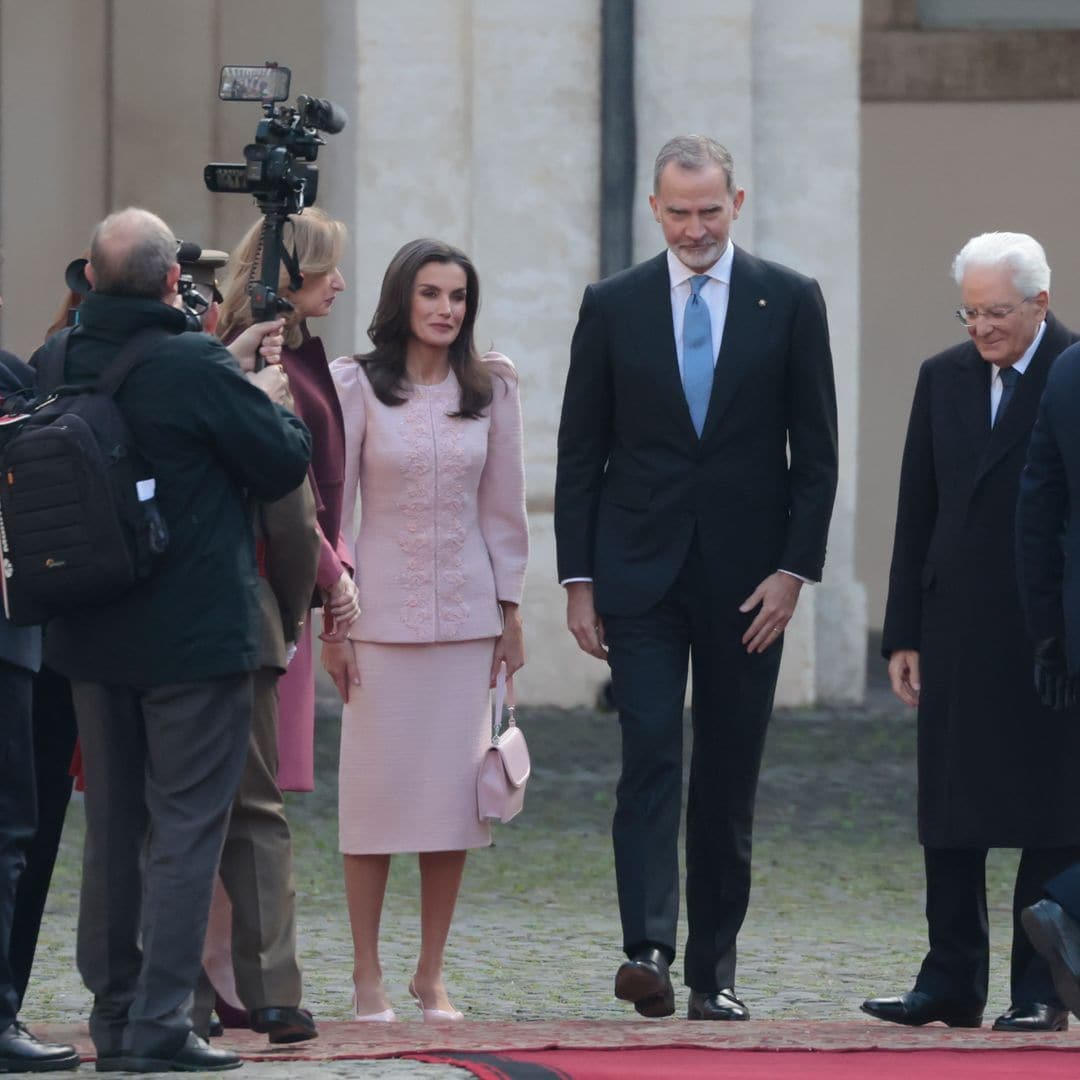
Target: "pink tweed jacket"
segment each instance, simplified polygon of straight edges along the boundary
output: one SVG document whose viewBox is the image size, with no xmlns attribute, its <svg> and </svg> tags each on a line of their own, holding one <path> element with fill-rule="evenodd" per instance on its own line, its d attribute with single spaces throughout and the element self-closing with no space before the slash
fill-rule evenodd
<svg viewBox="0 0 1080 1080">
<path fill-rule="evenodd" d="M 345 426 L 346 449 L 342 531 L 352 537 L 356 500 L 360 498 L 360 520 L 354 543 L 355 579 L 359 589 L 361 614 L 350 630 L 351 639 L 383 643 L 423 643 L 491 638 L 501 633 L 500 601 L 521 602 L 528 551 L 521 413 L 516 372 L 507 358 L 493 353 L 484 357 L 493 370 L 493 403 L 480 420 L 454 419 L 446 414 L 457 409 L 459 386 L 453 373 L 440 385 L 411 387 L 407 403 L 392 408 L 379 402 L 362 367 L 350 357 L 337 358 L 331 367 L 340 398 Z"/>
</svg>

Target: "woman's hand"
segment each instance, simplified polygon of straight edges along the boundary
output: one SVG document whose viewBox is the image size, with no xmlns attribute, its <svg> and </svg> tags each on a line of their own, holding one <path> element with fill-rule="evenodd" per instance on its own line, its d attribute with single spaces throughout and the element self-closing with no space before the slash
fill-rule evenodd
<svg viewBox="0 0 1080 1080">
<path fill-rule="evenodd" d="M 274 403 L 290 409 L 294 403 L 289 386 L 288 377 L 280 363 L 267 366 L 256 372 L 251 372 L 247 374 L 248 381 L 262 389 Z"/>
<path fill-rule="evenodd" d="M 244 372 L 255 371 L 257 355 L 265 364 L 274 365 L 281 363 L 281 353 L 284 342 L 284 319 L 254 323 L 235 338 L 228 347 Z"/>
<path fill-rule="evenodd" d="M 524 665 L 525 659 L 522 622 L 518 605 L 503 601 L 501 605 L 503 612 L 503 632 L 496 641 L 490 678 L 490 686 L 494 689 L 500 664 L 505 660 L 507 667 L 507 677 L 511 676 Z"/>
<path fill-rule="evenodd" d="M 344 703 L 348 704 L 350 686 L 360 686 L 360 677 L 355 655 L 355 647 L 352 641 L 346 640 L 341 642 L 324 642 L 321 655 L 322 664 L 334 683 Z"/>
<path fill-rule="evenodd" d="M 343 570 L 337 582 L 328 590 L 321 590 L 324 602 L 323 611 L 323 632 L 320 636 L 323 641 L 343 641 L 350 626 L 360 614 L 359 595 L 351 576 L 347 570 Z"/>
</svg>

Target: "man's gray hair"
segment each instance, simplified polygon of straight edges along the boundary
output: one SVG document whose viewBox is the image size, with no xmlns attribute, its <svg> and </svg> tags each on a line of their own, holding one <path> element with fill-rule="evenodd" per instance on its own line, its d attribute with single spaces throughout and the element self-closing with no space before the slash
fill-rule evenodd
<svg viewBox="0 0 1080 1080">
<path fill-rule="evenodd" d="M 159 217 L 143 209 L 130 207 L 109 215 L 95 229 L 91 240 L 90 261 L 94 277 L 94 292 L 121 297 L 161 299 L 166 290 L 168 273 L 177 261 L 177 241 L 170 229 Z"/>
<path fill-rule="evenodd" d="M 975 266 L 987 268 L 1006 267 L 1012 271 L 1014 285 L 1022 296 L 1029 297 L 1050 289 L 1051 271 L 1042 245 L 1028 234 L 1007 232 L 988 232 L 974 237 L 967 242 L 953 259 L 952 274 L 957 285 L 961 285 L 968 269 Z"/>
<path fill-rule="evenodd" d="M 654 167 L 653 194 L 658 192 L 662 172 L 670 162 L 689 170 L 699 170 L 710 164 L 718 164 L 723 168 L 726 178 L 728 192 L 733 198 L 737 190 L 735 182 L 733 157 L 725 147 L 711 137 L 695 134 L 676 136 L 663 145 L 657 156 Z"/>
</svg>

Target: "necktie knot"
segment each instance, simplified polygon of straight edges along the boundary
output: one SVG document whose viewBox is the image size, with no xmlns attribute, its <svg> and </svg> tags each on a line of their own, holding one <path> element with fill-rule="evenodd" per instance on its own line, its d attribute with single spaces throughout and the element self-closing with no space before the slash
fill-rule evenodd
<svg viewBox="0 0 1080 1080">
<path fill-rule="evenodd" d="M 702 287 L 709 279 L 709 275 L 694 275 L 689 279 L 693 297 L 699 297 Z"/>
<path fill-rule="evenodd" d="M 1009 390 L 1014 389 L 1022 374 L 1013 367 L 1009 367 L 1000 369 L 1000 377 L 1004 389 Z"/>
</svg>

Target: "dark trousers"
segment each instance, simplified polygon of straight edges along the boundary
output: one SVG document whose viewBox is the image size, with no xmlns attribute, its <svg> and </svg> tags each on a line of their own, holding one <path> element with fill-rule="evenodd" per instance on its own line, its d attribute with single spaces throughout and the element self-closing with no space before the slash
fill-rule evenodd
<svg viewBox="0 0 1080 1080">
<path fill-rule="evenodd" d="M 302 983 L 296 948 L 295 897 L 292 840 L 278 783 L 278 671 L 265 667 L 255 672 L 252 726 L 243 774 L 232 808 L 219 871 L 232 906 L 232 954 L 238 994 L 244 1007 L 251 1011 L 272 1006 L 298 1006 L 301 999 Z M 208 979 L 200 980 L 193 1020 L 197 1031 L 207 1026 L 215 995 Z"/>
<path fill-rule="evenodd" d="M 1075 921 L 1080 922 L 1080 862 L 1076 862 L 1045 883 L 1045 894 L 1057 902 Z"/>
<path fill-rule="evenodd" d="M 15 985 L 9 958 L 17 887 L 25 862 L 25 850 L 35 831 L 36 819 L 36 799 L 33 766 L 33 746 L 31 712 L 32 672 L 0 660 L 0 1033 L 10 1027 L 17 1017 L 21 999 Z"/>
<path fill-rule="evenodd" d="M 33 764 L 37 796 L 37 829 L 26 849 L 26 864 L 19 879 L 12 930 L 10 961 L 16 991 L 21 1004 L 29 981 L 43 915 L 73 783 L 70 767 L 76 739 L 74 710 L 68 680 L 44 666 L 33 680 Z"/>
<path fill-rule="evenodd" d="M 86 778 L 85 809 L 87 821 L 77 943 L 78 970 L 95 999 L 88 1026 L 98 1053 L 172 1057 L 191 1031 L 190 1008 L 199 972 L 212 891 L 231 806 L 245 763 L 252 705 L 252 679 L 248 673 L 212 680 L 144 689 L 77 682 L 72 685 Z"/>
<path fill-rule="evenodd" d="M 989 940 L 985 880 L 986 849 L 925 849 L 926 883 L 926 913 L 930 947 L 915 984 L 916 990 L 981 1008 L 986 1002 L 988 991 Z M 1020 921 L 1021 910 L 1042 898 L 1044 882 L 1080 858 L 1080 847 L 1022 849 L 1014 889 L 1010 990 L 1012 1003 L 1018 1005 L 1040 1002 L 1062 1007 L 1045 962 L 1034 952 Z"/>
<path fill-rule="evenodd" d="M 695 541 L 673 586 L 657 606 L 641 616 L 604 616 L 614 696 L 622 732 L 622 766 L 612 831 L 624 949 L 630 956 L 645 946 L 657 946 L 674 959 L 679 897 L 678 842 L 681 809 L 683 708 L 689 661 L 693 668 L 692 723 L 693 736 L 686 824 L 686 886 L 689 933 L 685 957 L 685 980 L 691 988 L 707 993 L 734 986 L 737 935 L 745 916 L 750 892 L 751 838 L 755 793 L 780 660 L 779 642 L 763 654 L 748 656 L 739 639 L 749 620 L 737 612 L 738 602 L 718 603 L 710 594 L 704 559 Z"/>
</svg>

